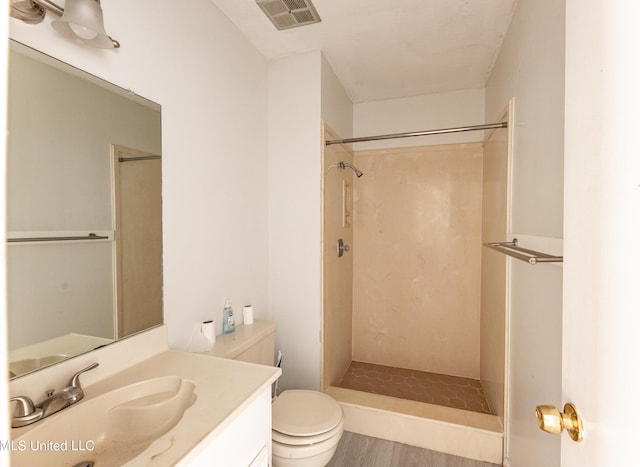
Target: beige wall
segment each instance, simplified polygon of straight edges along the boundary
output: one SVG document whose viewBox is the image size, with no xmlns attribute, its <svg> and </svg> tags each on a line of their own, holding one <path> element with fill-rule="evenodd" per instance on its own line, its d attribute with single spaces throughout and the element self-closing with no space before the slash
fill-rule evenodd
<svg viewBox="0 0 640 467">
<path fill-rule="evenodd" d="M 506 343 L 505 337 L 507 321 L 507 256 L 483 247 L 482 256 L 481 291 L 480 358 L 480 377 L 486 397 L 493 412 L 504 420 Z M 492 131 L 484 145 L 483 165 L 482 234 L 482 243 L 508 241 L 509 171 L 509 129 L 497 129 Z"/>
<path fill-rule="evenodd" d="M 348 183 L 353 187 L 353 171 L 347 170 L 327 169 L 340 161 L 353 162 L 353 152 L 344 145 L 323 146 L 322 182 L 322 280 L 323 284 L 322 289 L 321 388 L 325 388 L 341 378 L 351 361 L 352 343 L 352 254 L 348 253 L 341 258 L 336 257 L 336 242 L 340 237 L 349 245 L 353 244 L 353 228 L 342 225 L 343 183 Z M 343 87 L 328 61 L 322 55 L 321 66 L 321 108 L 323 124 L 323 140 L 353 137 L 353 105 L 348 94 Z"/>
<path fill-rule="evenodd" d="M 348 246 L 353 246 L 353 226 L 352 217 L 344 219 L 345 209 L 352 213 L 353 203 L 349 201 L 348 191 L 353 192 L 353 185 L 361 180 L 354 177 L 352 171 L 335 167 L 340 161 L 353 163 L 353 153 L 344 145 L 325 146 L 323 162 L 323 241 L 322 249 L 323 259 L 323 291 L 322 356 L 322 376 L 321 385 L 323 389 L 338 382 L 345 372 L 351 362 L 352 348 L 352 297 L 353 275 L 353 255 L 351 251 L 344 253 L 342 257 L 337 256 L 337 241 L 341 238 Z M 331 132 L 325 125 L 325 139 L 338 139 L 341 137 Z"/>
<path fill-rule="evenodd" d="M 354 287 L 353 360 L 475 378 L 479 378 L 480 274 L 482 145 L 467 144 L 355 152 L 355 164 L 366 174 L 354 185 Z"/>
</svg>

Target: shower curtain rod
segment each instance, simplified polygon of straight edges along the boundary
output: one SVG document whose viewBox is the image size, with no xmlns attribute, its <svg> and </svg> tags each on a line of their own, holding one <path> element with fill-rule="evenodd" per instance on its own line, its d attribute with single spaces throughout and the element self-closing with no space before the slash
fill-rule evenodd
<svg viewBox="0 0 640 467">
<path fill-rule="evenodd" d="M 330 140 L 326 141 L 326 145 L 340 144 L 389 139 L 410 137 L 423 136 L 470 131 L 484 130 L 498 128 L 508 128 L 508 122 L 501 122 L 499 123 L 487 124 L 471 126 L 452 128 L 402 133 L 390 134 L 364 137 L 350 138 L 338 140 Z"/>
</svg>

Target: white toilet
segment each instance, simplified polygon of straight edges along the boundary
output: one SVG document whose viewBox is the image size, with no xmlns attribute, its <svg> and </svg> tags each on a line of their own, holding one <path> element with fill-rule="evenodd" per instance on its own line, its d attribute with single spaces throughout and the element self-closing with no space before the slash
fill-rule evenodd
<svg viewBox="0 0 640 467">
<path fill-rule="evenodd" d="M 272 437 L 273 463 L 274 467 L 324 467 L 332 459 L 343 432 L 343 411 L 339 404 L 331 397 L 318 391 L 300 390 L 286 390 L 272 403 Z"/>
<path fill-rule="evenodd" d="M 321 392 L 308 390 L 285 390 L 272 403 L 272 447 L 274 467 L 324 467 L 332 459 L 343 432 L 344 418 L 342 408 L 333 398 Z M 218 336 L 213 350 L 209 353 L 216 356 L 265 365 L 272 365 L 275 348 L 275 325 L 272 321 L 256 321 L 251 325 L 242 325 L 237 327 L 235 333 Z"/>
</svg>

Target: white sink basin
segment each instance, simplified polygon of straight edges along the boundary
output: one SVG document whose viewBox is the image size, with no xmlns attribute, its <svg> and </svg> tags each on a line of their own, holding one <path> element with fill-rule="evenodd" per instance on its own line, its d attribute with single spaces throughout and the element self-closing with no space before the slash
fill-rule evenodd
<svg viewBox="0 0 640 467">
<path fill-rule="evenodd" d="M 195 383 L 173 375 L 149 379 L 116 389 L 92 399 L 88 398 L 44 420 L 23 435 L 14 438 L 14 444 L 17 448 L 12 451 L 11 466 L 29 466 L 38 465 L 70 467 L 83 462 L 94 462 L 96 466 L 121 466 L 145 451 L 152 443 L 179 423 L 184 413 L 196 400 Z"/>
</svg>

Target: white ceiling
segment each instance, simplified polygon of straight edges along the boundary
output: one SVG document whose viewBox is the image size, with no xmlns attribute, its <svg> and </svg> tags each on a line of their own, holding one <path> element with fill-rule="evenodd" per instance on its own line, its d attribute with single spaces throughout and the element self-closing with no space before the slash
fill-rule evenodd
<svg viewBox="0 0 640 467">
<path fill-rule="evenodd" d="M 511 19 L 516 0 L 312 0 L 322 20 L 318 23 L 278 32 L 254 0 L 211 0 L 235 24 L 268 60 L 321 49 L 354 102 L 362 102 L 464 89 L 483 88 L 493 66 Z"/>
</svg>

